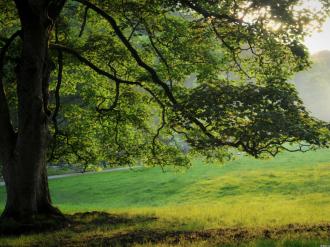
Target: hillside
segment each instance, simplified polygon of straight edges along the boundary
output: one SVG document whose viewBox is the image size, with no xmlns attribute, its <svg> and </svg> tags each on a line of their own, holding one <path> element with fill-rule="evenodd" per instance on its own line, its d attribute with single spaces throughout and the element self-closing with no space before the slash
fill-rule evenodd
<svg viewBox="0 0 330 247">
<path fill-rule="evenodd" d="M 214 246 L 288 246 L 318 246 L 329 243 L 330 199 L 329 201 L 330 178 L 329 150 L 319 150 L 314 152 L 302 153 L 284 153 L 272 160 L 259 160 L 243 157 L 224 165 L 206 165 L 197 160 L 192 168 L 187 170 L 162 172 L 159 167 L 109 173 L 91 174 L 75 177 L 50 180 L 50 187 L 54 203 L 66 213 L 71 214 L 72 224 L 69 229 L 30 235 L 23 235 L 18 238 L 0 237 L 0 246 L 149 246 L 179 246 L 209 247 Z M 4 206 L 5 188 L 0 186 L 0 209 Z"/>
<path fill-rule="evenodd" d="M 197 217 L 200 224 L 207 228 L 216 226 L 253 225 L 258 218 L 258 225 L 283 225 L 289 223 L 311 223 L 311 218 L 314 223 L 329 219 L 330 213 L 329 193 L 330 189 L 330 173 L 329 150 L 319 150 L 314 152 L 302 153 L 283 153 L 275 159 L 267 160 L 257 160 L 247 157 L 242 157 L 223 165 L 206 165 L 196 159 L 191 169 L 177 171 L 169 170 L 163 174 L 160 167 L 110 173 L 90 174 L 82 176 L 51 180 L 50 185 L 52 196 L 55 204 L 68 213 L 90 210 L 103 210 L 131 212 L 139 211 L 148 208 L 148 212 L 158 212 L 175 218 L 179 217 L 178 212 L 182 211 L 181 220 L 185 222 Z M 0 210 L 4 205 L 4 187 L 0 187 Z M 189 215 L 185 215 L 184 211 L 188 209 L 194 210 Z M 244 214 L 243 218 L 237 216 L 238 211 Z M 203 212 L 205 205 L 209 208 L 208 212 Z M 311 213 L 303 215 L 306 210 Z M 260 217 L 255 217 L 261 213 Z"/>
<path fill-rule="evenodd" d="M 323 51 L 313 55 L 312 59 L 314 63 L 310 69 L 306 71 L 297 74 L 294 80 L 300 95 L 306 105 L 307 109 L 311 112 L 313 116 L 317 117 L 323 120 L 330 121 L 330 51 Z"/>
</svg>

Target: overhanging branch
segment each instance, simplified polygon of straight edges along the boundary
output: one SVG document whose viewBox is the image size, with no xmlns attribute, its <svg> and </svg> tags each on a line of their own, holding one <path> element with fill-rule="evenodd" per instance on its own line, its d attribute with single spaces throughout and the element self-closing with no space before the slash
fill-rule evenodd
<svg viewBox="0 0 330 247">
<path fill-rule="evenodd" d="M 208 129 L 199 119 L 194 116 L 194 113 L 187 110 L 180 104 L 174 96 L 170 88 L 159 76 L 155 69 L 146 63 L 123 33 L 113 17 L 92 3 L 87 0 L 75 0 L 92 10 L 108 21 L 108 22 L 121 42 L 126 48 L 139 66 L 149 73 L 151 82 L 163 89 L 163 92 L 170 103 L 171 107 L 179 112 L 192 123 L 196 125 L 199 130 L 212 142 L 214 146 L 229 146 L 238 148 L 241 147 L 247 152 L 255 156 L 259 155 L 259 148 L 255 145 L 249 145 L 249 143 L 244 143 L 241 139 L 233 141 L 229 140 L 223 140 Z M 76 52 L 75 56 L 81 61 L 90 67 L 99 74 L 106 76 L 114 81 L 119 79 L 107 72 L 99 68 L 81 56 Z M 136 82 L 128 82 L 120 79 L 119 84 L 120 83 L 132 84 L 144 87 L 142 83 Z M 208 14 L 204 13 L 205 16 L 212 17 L 213 15 L 219 19 L 224 18 L 230 20 L 225 16 L 218 16 L 214 13 Z M 191 8 L 198 8 L 201 7 L 189 1 L 184 1 L 191 5 Z M 242 24 L 239 20 L 234 19 L 230 21 Z M 65 48 L 67 52 L 73 54 L 70 49 Z M 152 95 L 154 95 L 152 90 L 147 91 Z"/>
<path fill-rule="evenodd" d="M 225 142 L 217 138 L 210 132 L 206 128 L 203 123 L 196 118 L 189 112 L 184 109 L 177 101 L 169 87 L 165 82 L 161 80 L 156 71 L 150 66 L 144 62 L 135 48 L 131 44 L 127 38 L 124 35 L 117 24 L 114 18 L 101 9 L 95 5 L 86 0 L 74 0 L 84 5 L 94 11 L 108 21 L 117 36 L 123 44 L 128 50 L 139 66 L 143 68 L 150 74 L 152 81 L 163 89 L 165 94 L 171 103 L 173 107 L 182 112 L 185 117 L 186 117 L 193 123 L 208 137 L 215 143 L 220 146 L 228 145 L 229 146 L 237 147 L 241 144 L 238 142 L 234 143 L 225 141 Z"/>
<path fill-rule="evenodd" d="M 82 37 L 86 24 L 88 15 L 88 12 L 89 8 L 87 7 L 85 7 L 84 16 L 83 15 L 83 20 L 79 34 L 79 37 Z"/>
<path fill-rule="evenodd" d="M 132 81 L 124 80 L 106 71 L 101 69 L 90 61 L 85 58 L 78 52 L 73 49 L 57 44 L 50 44 L 50 49 L 59 50 L 67 53 L 75 57 L 81 62 L 92 69 L 93 70 L 100 75 L 104 76 L 115 82 L 119 84 L 122 83 L 122 84 L 135 85 L 140 87 L 150 94 L 154 99 L 160 106 L 162 109 L 165 105 L 164 104 L 154 92 L 149 88 L 143 85 L 142 82 L 136 81 Z M 119 88 L 116 89 L 116 90 L 119 98 Z"/>
<path fill-rule="evenodd" d="M 242 24 L 243 22 L 242 20 L 235 18 L 225 14 L 220 14 L 216 12 L 210 11 L 204 8 L 195 1 L 189 0 L 181 0 L 180 2 L 185 6 L 186 6 L 198 13 L 202 15 L 203 15 L 204 18 L 215 18 L 219 20 L 220 21 L 225 20 L 233 23 Z"/>
<path fill-rule="evenodd" d="M 115 92 L 116 90 L 115 98 L 113 102 L 109 108 L 101 108 L 102 103 L 104 103 L 104 101 L 99 104 L 96 108 L 96 109 L 99 113 L 103 113 L 113 111 L 116 107 L 119 101 L 120 93 L 120 84 L 117 80 L 116 82 L 116 88 Z"/>
<path fill-rule="evenodd" d="M 59 50 L 60 50 L 74 56 L 75 57 L 81 62 L 84 64 L 89 67 L 97 73 L 106 77 L 114 81 L 118 81 L 120 83 L 133 85 L 137 85 L 137 83 L 132 81 L 129 81 L 118 78 L 115 76 L 104 70 L 103 70 L 84 57 L 78 52 L 73 49 L 57 44 L 50 44 L 50 49 Z"/>
<path fill-rule="evenodd" d="M 143 68 L 150 74 L 153 81 L 154 82 L 158 85 L 162 87 L 167 96 L 171 102 L 176 106 L 177 102 L 170 89 L 168 85 L 160 79 L 158 75 L 154 69 L 143 61 L 142 59 L 135 48 L 133 47 L 129 41 L 124 35 L 117 24 L 114 18 L 95 5 L 85 0 L 74 0 L 78 2 L 79 2 L 93 10 L 98 14 L 108 21 L 110 25 L 111 25 L 117 36 L 124 45 L 129 51 L 139 66 Z"/>
<path fill-rule="evenodd" d="M 153 39 L 153 35 L 147 24 L 148 23 L 144 23 L 145 28 L 148 34 L 148 37 L 151 45 L 159 58 L 163 63 L 166 67 L 168 74 L 168 75 L 170 79 L 170 85 L 171 91 L 173 88 L 173 82 L 171 73 L 171 69 L 168 63 L 166 58 L 165 57 L 157 47 Z"/>
</svg>

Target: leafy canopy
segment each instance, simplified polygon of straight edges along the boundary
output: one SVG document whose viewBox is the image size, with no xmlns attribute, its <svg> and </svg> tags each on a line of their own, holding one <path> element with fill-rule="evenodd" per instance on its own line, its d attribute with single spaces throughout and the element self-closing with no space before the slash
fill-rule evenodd
<svg viewBox="0 0 330 247">
<path fill-rule="evenodd" d="M 327 145 L 328 129 L 324 123 L 311 117 L 304 107 L 294 87 L 286 81 L 296 73 L 308 67 L 310 63 L 308 53 L 302 42 L 305 36 L 325 19 L 329 5 L 328 1 L 320 1 L 320 9 L 309 8 L 305 1 L 293 0 L 208 0 L 168 0 L 164 1 L 156 0 L 105 1 L 97 0 L 68 0 L 50 35 L 50 49 L 54 67 L 50 84 L 50 100 L 49 110 L 53 112 L 51 132 L 52 136 L 49 155 L 52 162 L 65 162 L 87 166 L 91 164 L 97 165 L 130 164 L 137 162 L 153 165 L 188 165 L 190 154 L 200 153 L 220 159 L 225 159 L 234 147 L 257 157 L 277 154 L 280 150 L 291 149 L 304 150 L 305 145 L 310 147 Z M 14 120 L 16 115 L 15 70 L 18 60 L 21 43 L 20 39 L 15 39 L 5 57 L 4 74 L 5 87 Z M 21 28 L 13 2 L 1 4 L 0 19 L 0 47 L 4 45 L 10 36 Z"/>
</svg>

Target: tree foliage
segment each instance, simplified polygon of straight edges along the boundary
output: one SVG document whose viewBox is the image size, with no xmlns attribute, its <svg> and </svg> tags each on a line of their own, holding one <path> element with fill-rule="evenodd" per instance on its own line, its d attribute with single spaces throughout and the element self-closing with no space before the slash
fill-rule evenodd
<svg viewBox="0 0 330 247">
<path fill-rule="evenodd" d="M 322 23 L 327 14 L 328 1 L 319 2 L 323 7 L 317 10 L 304 7 L 302 1 L 230 0 L 221 1 L 157 0 L 104 1 L 98 0 L 68 0 L 58 20 L 54 23 L 49 46 L 53 63 L 53 70 L 49 87 L 50 95 L 49 110 L 52 114 L 51 141 L 49 147 L 50 162 L 78 164 L 86 167 L 90 164 L 102 165 L 133 164 L 137 162 L 153 165 L 188 165 L 191 153 L 197 152 L 222 159 L 226 158 L 231 148 L 242 150 L 254 156 L 275 155 L 280 151 L 290 149 L 303 150 L 306 145 L 311 147 L 327 145 L 328 129 L 324 123 L 311 117 L 304 107 L 295 90 L 287 81 L 297 72 L 307 68 L 310 62 L 307 49 L 302 43 L 309 30 Z M 18 37 L 14 37 L 4 57 L 3 78 L 14 124 L 17 118 L 17 99 L 15 91 L 15 68 L 19 60 L 21 41 Z M 0 40 L 1 52 L 10 38 L 20 27 L 14 3 L 1 2 L 0 8 Z M 295 144 L 291 148 L 288 143 Z"/>
</svg>

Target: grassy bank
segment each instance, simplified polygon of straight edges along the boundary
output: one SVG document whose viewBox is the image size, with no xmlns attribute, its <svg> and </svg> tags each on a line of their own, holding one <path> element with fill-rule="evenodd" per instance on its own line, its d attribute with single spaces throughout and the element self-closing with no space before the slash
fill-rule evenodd
<svg viewBox="0 0 330 247">
<path fill-rule="evenodd" d="M 270 232 L 277 228 L 285 229 L 289 226 L 306 229 L 320 226 L 326 230 L 314 231 L 302 231 L 297 233 L 288 231 L 275 235 L 281 237 L 273 238 L 273 243 L 282 246 L 319 246 L 328 240 L 330 231 L 326 228 L 330 220 L 330 153 L 327 149 L 306 153 L 285 153 L 275 159 L 262 161 L 244 157 L 223 165 L 206 165 L 197 160 L 191 169 L 186 170 L 162 172 L 159 168 L 151 168 L 134 171 L 124 171 L 109 173 L 91 174 L 83 176 L 51 180 L 50 185 L 54 203 L 65 212 L 70 214 L 87 211 L 105 211 L 117 216 L 131 219 L 139 218 L 154 219 L 149 221 L 141 222 L 132 225 L 125 223 L 99 227 L 88 230 L 83 234 L 108 237 L 118 233 L 138 232 L 142 230 L 154 230 L 162 232 L 190 231 L 207 232 L 217 229 L 245 229 L 250 233 L 243 237 L 254 235 L 244 245 L 271 246 L 264 233 L 265 229 Z M 212 238 L 202 239 L 193 241 L 198 246 L 208 246 Z M 4 206 L 4 188 L 0 187 L 0 207 Z M 22 243 L 28 241 L 37 241 L 38 236 L 26 236 Z M 183 245 L 187 238 L 183 237 L 179 244 Z M 74 235 L 67 233 L 73 242 Z M 20 241 L 16 238 L 9 241 Z M 57 234 L 65 235 L 65 231 Z M 53 233 L 47 237 L 54 237 Z M 156 242 L 161 245 L 162 241 Z"/>
</svg>

